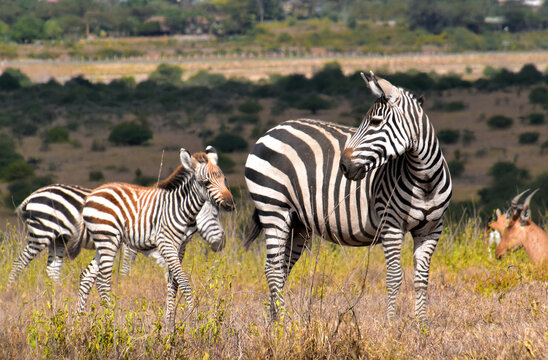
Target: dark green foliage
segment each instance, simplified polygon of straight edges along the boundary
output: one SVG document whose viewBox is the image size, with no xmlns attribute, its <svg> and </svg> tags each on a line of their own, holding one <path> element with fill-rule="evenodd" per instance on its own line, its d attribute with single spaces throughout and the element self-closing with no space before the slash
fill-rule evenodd
<svg viewBox="0 0 548 360">
<path fill-rule="evenodd" d="M 533 144 L 537 142 L 539 138 L 540 134 L 537 132 L 524 132 L 519 135 L 519 143 L 522 144 Z"/>
<path fill-rule="evenodd" d="M 248 145 L 245 139 L 238 135 L 229 133 L 221 133 L 212 139 L 209 143 L 217 149 L 218 151 L 223 152 L 232 153 L 230 152 L 241 151 L 246 150 Z"/>
<path fill-rule="evenodd" d="M 89 174 L 89 181 L 102 181 L 104 180 L 104 176 L 102 172 L 100 171 L 90 171 Z"/>
<path fill-rule="evenodd" d="M 42 187 L 52 184 L 53 180 L 51 176 L 42 176 L 40 177 L 32 177 L 24 180 L 20 180 L 12 182 L 8 187 L 8 191 L 9 193 L 4 200 L 6 205 L 11 208 L 14 208 L 18 205 L 29 195 L 34 191 Z"/>
<path fill-rule="evenodd" d="M 205 70 L 201 70 L 188 79 L 184 84 L 186 86 L 202 86 L 213 87 L 218 86 L 223 83 L 227 81 L 224 75 L 220 74 L 212 74 Z"/>
<path fill-rule="evenodd" d="M 23 161 L 23 157 L 15 151 L 15 145 L 12 139 L 8 135 L 4 134 L 0 134 L 0 178 L 4 178 L 6 169 L 13 163 L 17 163 L 18 162 Z"/>
<path fill-rule="evenodd" d="M 70 135 L 68 129 L 67 129 L 63 127 L 54 127 L 52 128 L 47 130 L 44 134 L 44 141 L 47 143 L 68 143 L 70 140 Z"/>
<path fill-rule="evenodd" d="M 448 129 L 444 129 L 444 130 L 439 131 L 437 135 L 439 141 L 443 144 L 456 144 L 459 140 L 460 136 L 460 132 L 457 130 Z"/>
<path fill-rule="evenodd" d="M 545 115 L 541 113 L 532 113 L 527 116 L 528 123 L 531 125 L 541 125 L 545 123 Z"/>
<path fill-rule="evenodd" d="M 8 90 L 6 91 L 18 89 L 22 87 L 27 87 L 33 85 L 29 77 L 18 69 L 10 68 L 6 68 L 0 76 L 0 90 Z"/>
<path fill-rule="evenodd" d="M 230 158 L 229 156 L 221 154 L 219 154 L 218 164 L 224 173 L 232 173 L 236 165 L 235 161 Z"/>
<path fill-rule="evenodd" d="M 108 140 L 113 143 L 117 145 L 128 145 L 133 146 L 145 144 L 144 143 L 149 140 L 152 139 L 153 135 L 152 131 L 147 124 L 142 122 L 136 121 L 125 121 L 115 126 L 112 130 L 109 136 Z"/>
<path fill-rule="evenodd" d="M 547 88 L 543 86 L 539 86 L 532 89 L 529 95 L 529 100 L 531 104 L 537 104 L 543 106 L 547 106 L 548 104 L 548 88 Z"/>
<path fill-rule="evenodd" d="M 491 117 L 487 120 L 487 125 L 492 129 L 507 129 L 511 127 L 514 121 L 510 118 L 502 115 L 496 115 Z"/>
<path fill-rule="evenodd" d="M 43 21 L 31 15 L 26 15 L 19 18 L 15 24 L 11 28 L 11 37 L 15 40 L 19 42 L 29 42 L 36 39 L 40 39 L 42 37 L 42 33 Z"/>
<path fill-rule="evenodd" d="M 299 109 L 305 109 L 310 111 L 312 115 L 316 114 L 318 110 L 327 109 L 331 108 L 331 103 L 323 98 L 317 95 L 313 94 L 309 94 L 304 96 L 296 102 L 295 107 Z"/>
<path fill-rule="evenodd" d="M 239 115 L 231 116 L 228 120 L 229 123 L 250 124 L 255 124 L 259 122 L 259 118 L 257 115 L 253 114 L 241 114 Z"/>
<path fill-rule="evenodd" d="M 178 66 L 164 63 L 159 65 L 155 71 L 150 74 L 148 79 L 153 82 L 159 85 L 165 85 L 167 84 L 179 87 L 183 85 L 182 76 L 184 71 Z"/>
<path fill-rule="evenodd" d="M 465 168 L 465 165 L 463 161 L 459 160 L 448 161 L 449 172 L 450 171 L 452 177 L 456 178 L 461 176 L 464 172 Z"/>
<path fill-rule="evenodd" d="M 7 181 L 22 180 L 33 176 L 34 172 L 28 163 L 22 160 L 10 163 L 2 172 L 2 178 Z"/>
<path fill-rule="evenodd" d="M 548 140 L 544 141 L 541 145 L 541 154 L 544 154 L 544 152 L 547 148 L 548 150 Z"/>
<path fill-rule="evenodd" d="M 466 109 L 466 104 L 461 101 L 452 101 L 454 102 L 450 102 L 445 105 L 444 110 L 448 112 L 454 112 L 461 111 L 465 109 Z"/>
<path fill-rule="evenodd" d="M 259 112 L 263 109 L 262 105 L 254 101 L 245 101 L 238 106 L 238 110 L 246 114 L 255 114 Z"/>
</svg>

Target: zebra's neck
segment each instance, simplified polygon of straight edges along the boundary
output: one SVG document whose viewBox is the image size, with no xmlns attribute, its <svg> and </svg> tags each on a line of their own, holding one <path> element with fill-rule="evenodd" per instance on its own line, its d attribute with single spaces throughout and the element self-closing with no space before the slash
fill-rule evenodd
<svg viewBox="0 0 548 360">
<path fill-rule="evenodd" d="M 178 184 L 169 190 L 164 190 L 164 221 L 175 221 L 179 227 L 195 226 L 195 221 L 196 217 L 206 200 L 202 187 L 197 181 L 195 175 L 189 172 L 185 172 L 177 176 Z"/>
</svg>

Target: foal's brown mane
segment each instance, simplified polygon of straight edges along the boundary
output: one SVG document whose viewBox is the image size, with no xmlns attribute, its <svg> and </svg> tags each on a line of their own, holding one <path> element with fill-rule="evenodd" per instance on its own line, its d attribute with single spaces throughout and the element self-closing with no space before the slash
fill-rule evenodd
<svg viewBox="0 0 548 360">
<path fill-rule="evenodd" d="M 157 188 L 168 190 L 172 190 L 176 188 L 180 185 L 181 181 L 184 177 L 184 176 L 188 171 L 183 165 L 179 165 L 167 178 L 163 180 L 158 183 Z M 201 152 L 191 155 L 199 162 L 208 162 L 207 154 Z"/>
</svg>

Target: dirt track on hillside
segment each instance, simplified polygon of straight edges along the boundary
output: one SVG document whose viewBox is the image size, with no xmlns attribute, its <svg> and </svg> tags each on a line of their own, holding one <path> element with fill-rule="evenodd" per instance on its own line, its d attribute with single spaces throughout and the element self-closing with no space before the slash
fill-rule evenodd
<svg viewBox="0 0 548 360">
<path fill-rule="evenodd" d="M 62 83 L 77 75 L 82 75 L 90 80 L 106 82 L 124 76 L 132 76 L 138 81 L 145 79 L 161 63 L 169 63 L 181 66 L 185 71 L 186 78 L 201 70 L 222 74 L 228 77 L 238 77 L 256 80 L 267 78 L 272 74 L 285 75 L 295 73 L 300 73 L 309 76 L 329 62 L 336 61 L 340 64 L 346 74 L 361 70 L 373 70 L 386 72 L 405 71 L 409 69 L 415 69 L 425 72 L 434 71 L 439 74 L 454 73 L 464 74 L 469 79 L 480 77 L 485 66 L 489 65 L 496 68 L 503 67 L 517 72 L 524 64 L 530 63 L 535 64 L 540 71 L 544 71 L 548 66 L 548 52 L 530 52 L 508 53 L 498 52 L 496 53 L 474 53 L 430 55 L 418 54 L 391 56 L 330 56 L 314 58 L 257 58 L 225 57 L 165 59 L 138 59 L 103 61 L 42 61 L 38 60 L 4 61 L 0 62 L 0 71 L 8 67 L 18 68 L 36 82 L 47 82 L 51 77 Z"/>
</svg>

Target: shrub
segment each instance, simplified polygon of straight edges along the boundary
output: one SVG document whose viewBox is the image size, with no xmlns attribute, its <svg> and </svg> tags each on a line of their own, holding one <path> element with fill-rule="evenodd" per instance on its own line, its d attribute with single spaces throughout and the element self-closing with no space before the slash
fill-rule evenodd
<svg viewBox="0 0 548 360">
<path fill-rule="evenodd" d="M 178 66 L 164 63 L 159 65 L 149 76 L 148 80 L 155 82 L 156 84 L 163 85 L 169 84 L 175 86 L 182 86 L 183 84 L 182 80 L 183 70 Z"/>
<path fill-rule="evenodd" d="M 42 187 L 52 184 L 53 180 L 51 176 L 44 176 L 40 177 L 31 177 L 30 179 L 14 181 L 8 187 L 8 191 L 9 193 L 5 200 L 6 205 L 11 208 L 14 208 L 18 205 L 29 195 L 34 191 Z"/>
<path fill-rule="evenodd" d="M 531 104 L 536 104 L 546 106 L 548 103 L 548 90 L 547 88 L 543 86 L 539 86 L 532 89 L 529 95 L 529 100 Z"/>
<path fill-rule="evenodd" d="M 248 144 L 245 139 L 244 139 L 238 135 L 229 133 L 221 133 L 214 138 L 210 143 L 213 146 L 218 150 L 222 152 L 226 152 L 228 153 L 236 151 L 245 150 Z"/>
<path fill-rule="evenodd" d="M 537 142 L 540 135 L 539 132 L 524 132 L 519 135 L 519 143 L 522 144 L 533 144 Z"/>
<path fill-rule="evenodd" d="M 238 110 L 241 112 L 248 114 L 255 114 L 259 112 L 263 109 L 262 105 L 254 101 L 247 101 L 242 103 L 238 106 Z"/>
<path fill-rule="evenodd" d="M 102 181 L 104 180 L 104 176 L 102 172 L 100 171 L 90 171 L 89 174 L 89 180 L 92 181 Z"/>
<path fill-rule="evenodd" d="M 34 175 L 34 171 L 27 162 L 22 160 L 13 162 L 6 167 L 2 172 L 2 176 L 5 180 L 9 181 L 20 180 L 30 177 Z"/>
<path fill-rule="evenodd" d="M 125 121 L 115 126 L 112 130 L 109 136 L 108 140 L 113 143 L 117 145 L 131 145 L 129 146 L 141 145 L 152 138 L 153 136 L 152 130 L 149 127 L 144 121 Z"/>
<path fill-rule="evenodd" d="M 101 152 L 106 150 L 106 145 L 104 141 L 96 139 L 94 139 L 92 143 L 91 150 L 92 151 L 97 152 Z"/>
<path fill-rule="evenodd" d="M 0 177 L 3 177 L 4 171 L 10 164 L 24 160 L 23 157 L 15 151 L 15 145 L 12 139 L 8 135 L 4 134 L 0 134 Z"/>
<path fill-rule="evenodd" d="M 143 175 L 141 170 L 138 167 L 135 172 L 135 174 L 134 183 L 141 186 L 150 186 L 156 183 L 157 179 L 156 177 L 148 176 Z"/>
<path fill-rule="evenodd" d="M 446 144 L 454 144 L 458 142 L 459 140 L 460 134 L 458 130 L 445 129 L 438 132 L 438 138 L 441 143 Z"/>
<path fill-rule="evenodd" d="M 448 161 L 449 172 L 450 171 L 452 177 L 459 177 L 463 174 L 465 169 L 464 162 L 458 160 Z"/>
<path fill-rule="evenodd" d="M 527 117 L 528 123 L 531 125 L 540 125 L 545 123 L 545 117 L 543 113 L 530 113 Z"/>
<path fill-rule="evenodd" d="M 511 127 L 514 121 L 510 118 L 502 115 L 497 115 L 490 117 L 487 122 L 487 124 L 490 128 L 495 129 L 507 129 Z"/>
<path fill-rule="evenodd" d="M 33 136 L 37 133 L 38 129 L 37 125 L 27 120 L 23 120 L 25 121 L 15 122 L 12 126 L 12 130 L 14 134 L 15 135 L 19 137 L 32 136 Z"/>
<path fill-rule="evenodd" d="M 444 108 L 445 111 L 448 112 L 456 112 L 464 110 L 467 107 L 465 103 L 461 101 L 454 101 L 447 103 Z"/>
<path fill-rule="evenodd" d="M 305 96 L 296 103 L 296 108 L 301 109 L 305 109 L 309 110 L 312 114 L 316 114 L 318 110 L 324 109 L 328 109 L 332 106 L 330 102 L 314 94 L 310 94 Z"/>
<path fill-rule="evenodd" d="M 44 135 L 44 141 L 48 143 L 66 143 L 70 141 L 69 130 L 63 127 L 53 127 L 45 132 Z"/>
<path fill-rule="evenodd" d="M 239 115 L 231 116 L 228 120 L 229 123 L 250 124 L 255 124 L 259 122 L 259 118 L 257 115 L 253 114 L 243 114 Z"/>
<path fill-rule="evenodd" d="M 236 165 L 235 161 L 230 158 L 229 156 L 221 154 L 219 154 L 218 159 L 218 164 L 224 173 L 232 173 Z"/>
<path fill-rule="evenodd" d="M 475 134 L 473 131 L 466 129 L 462 131 L 462 144 L 466 146 L 473 142 L 476 138 Z"/>
<path fill-rule="evenodd" d="M 188 79 L 184 84 L 187 86 L 203 86 L 212 87 L 217 86 L 227 81 L 226 80 L 225 76 L 221 74 L 212 74 L 205 70 L 200 70 L 200 71 Z"/>
<path fill-rule="evenodd" d="M 32 85 L 32 82 L 28 76 L 23 73 L 18 69 L 11 68 L 7 68 L 0 76 L 0 89 L 5 90 L 13 90 L 17 89 L 21 87 L 27 87 Z"/>
<path fill-rule="evenodd" d="M 544 152 L 547 148 L 548 150 L 548 140 L 544 142 L 541 145 L 541 154 L 544 154 Z"/>
</svg>

